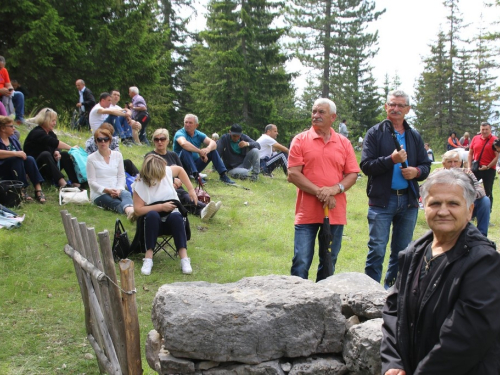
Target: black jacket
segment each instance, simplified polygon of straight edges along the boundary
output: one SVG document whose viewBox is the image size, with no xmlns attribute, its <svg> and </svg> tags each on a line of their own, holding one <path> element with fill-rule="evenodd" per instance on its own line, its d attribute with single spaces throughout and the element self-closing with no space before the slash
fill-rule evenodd
<svg viewBox="0 0 500 375">
<path fill-rule="evenodd" d="M 229 170 L 233 169 L 239 166 L 243 161 L 248 151 L 252 149 L 256 148 L 260 150 L 261 148 L 260 144 L 252 139 L 248 136 L 242 133 L 240 140 L 244 141 L 249 143 L 249 147 L 245 147 L 241 149 L 241 154 L 237 154 L 232 150 L 230 142 L 231 141 L 231 137 L 229 133 L 226 133 L 218 140 L 217 145 L 217 150 L 226 168 Z"/>
<path fill-rule="evenodd" d="M 369 205 L 386 207 L 390 197 L 394 163 L 391 158 L 391 155 L 395 149 L 394 142 L 386 120 L 374 126 L 368 130 L 364 140 L 362 153 L 360 167 L 364 174 L 368 176 L 367 187 L 366 191 L 369 198 Z M 422 139 L 417 131 L 410 128 L 406 121 L 404 121 L 406 144 L 406 149 L 408 157 L 407 162 L 408 166 L 416 167 L 420 169 L 420 176 L 408 182 L 414 187 L 409 186 L 409 201 L 413 206 L 418 207 L 419 189 L 417 181 L 422 181 L 426 179 L 429 174 L 431 162 L 428 157 Z"/>
<path fill-rule="evenodd" d="M 419 265 L 427 245 L 434 238 L 431 231 L 414 242 L 399 255 L 399 273 L 396 283 L 390 292 L 383 310 L 383 337 L 381 346 L 382 374 L 392 368 L 404 369 L 407 375 L 500 375 L 500 255 L 495 248 L 495 244 L 484 237 L 470 222 L 462 232 L 452 253 L 445 260 L 443 272 L 435 275 L 435 279 L 431 281 L 413 321 L 409 320 L 408 297 L 412 291 L 412 282 L 415 272 L 420 272 Z M 414 336 L 414 355 L 410 351 L 409 337 Z M 417 363 L 416 368 L 411 368 L 410 362 Z"/>
<path fill-rule="evenodd" d="M 96 103 L 95 99 L 91 90 L 86 87 L 84 92 L 83 93 L 83 104 L 85 108 L 85 114 L 88 116 L 95 105 Z"/>
</svg>

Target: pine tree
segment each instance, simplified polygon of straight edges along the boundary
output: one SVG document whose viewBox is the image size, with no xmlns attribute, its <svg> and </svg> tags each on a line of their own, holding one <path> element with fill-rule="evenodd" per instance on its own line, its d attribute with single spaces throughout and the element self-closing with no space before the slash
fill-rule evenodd
<svg viewBox="0 0 500 375">
<path fill-rule="evenodd" d="M 193 60 L 194 68 L 190 91 L 195 103 L 193 110 L 206 125 L 205 131 L 225 131 L 234 122 L 242 123 L 247 133 L 252 136 L 260 135 L 276 106 L 274 101 L 289 94 L 291 75 L 284 70 L 284 65 L 288 58 L 281 52 L 278 41 L 285 31 L 283 28 L 272 28 L 272 24 L 282 3 L 263 0 L 212 0 L 208 7 L 207 29 L 199 34 L 204 43 L 196 45 L 193 51 Z"/>
<path fill-rule="evenodd" d="M 378 106 L 368 105 L 373 101 L 366 99 L 371 96 L 378 100 L 377 90 L 373 82 L 372 69 L 368 62 L 377 52 L 374 48 L 378 37 L 377 33 L 366 33 L 367 24 L 377 19 L 383 12 L 375 12 L 375 2 L 358 0 L 327 0 L 319 3 L 311 0 L 294 0 L 287 8 L 287 14 L 286 18 L 293 27 L 294 32 L 290 34 L 295 40 L 290 45 L 294 50 L 296 55 L 305 66 L 315 69 L 318 76 L 317 85 L 321 90 L 321 96 L 333 99 L 337 105 L 339 115 L 355 122 L 366 121 L 372 122 L 376 119 L 366 119 Z M 366 113 L 359 112 L 359 108 L 368 108 Z M 361 93 L 362 88 L 374 91 Z M 359 103 L 362 98 L 365 103 Z"/>
</svg>

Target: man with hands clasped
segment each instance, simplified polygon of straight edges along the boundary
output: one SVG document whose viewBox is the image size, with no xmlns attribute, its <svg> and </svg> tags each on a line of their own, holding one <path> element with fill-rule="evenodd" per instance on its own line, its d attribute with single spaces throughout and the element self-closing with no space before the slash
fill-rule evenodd
<svg viewBox="0 0 500 375">
<path fill-rule="evenodd" d="M 314 253 L 314 246 L 318 231 L 322 225 L 324 217 L 324 208 L 329 207 L 328 214 L 332 236 L 331 249 L 332 264 L 334 272 L 337 257 L 341 247 L 343 228 L 346 223 L 346 197 L 345 193 L 356 181 L 359 169 L 353 148 L 348 139 L 340 136 L 333 130 L 332 125 L 336 118 L 336 107 L 334 102 L 325 98 L 315 100 L 312 111 L 312 125 L 310 129 L 299 134 L 293 139 L 290 150 L 288 162 L 288 181 L 297 186 L 297 195 L 295 215 L 294 257 L 292 261 L 291 274 L 307 279 Z M 319 259 L 318 273 L 324 267 Z"/>
</svg>

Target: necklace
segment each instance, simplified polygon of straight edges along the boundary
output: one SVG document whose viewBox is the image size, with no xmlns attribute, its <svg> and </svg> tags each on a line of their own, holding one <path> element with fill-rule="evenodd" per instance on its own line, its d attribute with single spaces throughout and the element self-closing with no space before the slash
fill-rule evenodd
<svg viewBox="0 0 500 375">
<path fill-rule="evenodd" d="M 425 266 L 425 271 L 429 271 L 430 267 L 431 267 L 431 263 L 436 259 L 443 255 L 445 253 L 441 253 L 431 257 L 428 260 L 428 256 L 427 253 L 424 257 L 424 261 L 426 265 Z"/>
</svg>

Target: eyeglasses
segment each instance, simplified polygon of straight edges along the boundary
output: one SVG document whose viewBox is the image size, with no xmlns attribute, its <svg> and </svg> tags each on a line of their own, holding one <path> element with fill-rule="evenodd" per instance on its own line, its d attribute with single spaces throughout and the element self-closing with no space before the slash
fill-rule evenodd
<svg viewBox="0 0 500 375">
<path fill-rule="evenodd" d="M 154 142 L 161 142 L 159 141 L 164 142 L 168 139 L 165 137 L 161 137 L 163 138 L 155 138 L 154 139 L 153 138 Z"/>
<path fill-rule="evenodd" d="M 16 126 L 12 124 L 9 125 L 4 125 L 7 127 L 13 128 Z"/>
<path fill-rule="evenodd" d="M 387 102 L 387 106 L 391 108 L 395 108 L 396 107 L 400 109 L 402 109 L 408 106 L 409 105 L 404 104 L 388 103 Z"/>
<path fill-rule="evenodd" d="M 100 143 L 103 142 L 107 142 L 111 139 L 108 137 L 98 137 L 97 136 L 96 141 Z"/>
</svg>

